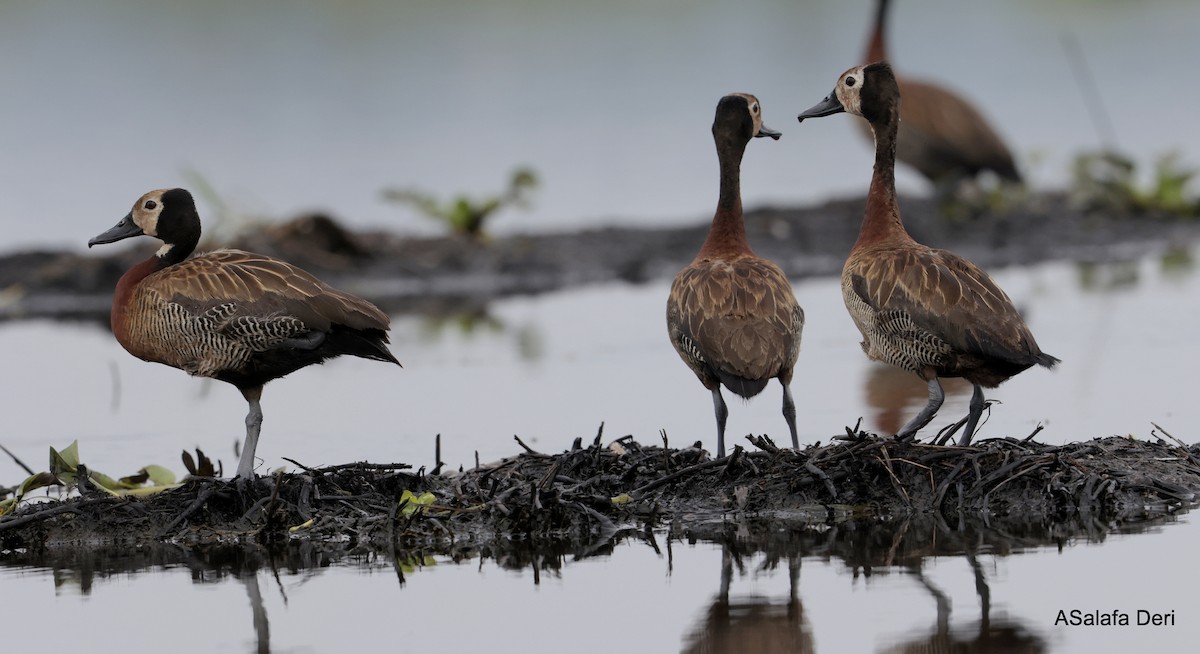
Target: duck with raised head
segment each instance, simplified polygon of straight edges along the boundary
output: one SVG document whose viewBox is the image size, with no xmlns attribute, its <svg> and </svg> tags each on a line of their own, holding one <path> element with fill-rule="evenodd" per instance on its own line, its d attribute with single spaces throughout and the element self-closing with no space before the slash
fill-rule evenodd
<svg viewBox="0 0 1200 654">
<path fill-rule="evenodd" d="M 717 425 L 717 457 L 725 456 L 724 435 L 728 411 L 721 392 L 721 385 L 747 400 L 761 392 L 772 379 L 779 379 L 783 389 L 783 410 L 794 448 L 798 447 L 795 406 L 789 387 L 800 346 L 804 316 L 786 276 L 777 265 L 754 254 L 747 241 L 740 190 L 740 167 L 747 144 L 755 137 L 779 138 L 781 134 L 763 126 L 761 104 L 752 94 L 730 94 L 719 100 L 712 129 L 719 161 L 720 181 L 717 208 L 707 238 L 694 260 L 675 276 L 667 305 L 667 322 L 670 339 L 678 354 L 712 394 Z"/>
<path fill-rule="evenodd" d="M 182 188 L 154 190 L 141 196 L 127 215 L 116 226 L 88 241 L 89 247 L 145 234 L 164 242 L 154 255 L 123 274 L 116 287 L 111 316 L 112 331 L 120 344 L 137 358 L 174 367 L 196 376 L 216 378 L 236 386 L 247 400 L 246 433 L 236 477 L 252 480 L 255 455 L 262 419 L 260 400 L 264 384 L 304 367 L 346 354 L 400 365 L 388 348 L 389 317 L 369 301 L 334 289 L 294 265 L 270 257 L 232 249 L 219 250 L 190 258 L 201 236 L 201 223 L 191 194 Z"/>
<path fill-rule="evenodd" d="M 980 112 L 967 100 L 943 87 L 932 83 L 901 77 L 897 81 L 904 100 L 897 142 L 897 159 L 913 167 L 943 192 L 950 192 L 959 180 L 974 177 L 984 171 L 991 171 L 1003 179 L 1019 183 L 1021 178 L 1008 147 Z M 890 0 L 877 0 L 874 22 L 867 43 L 865 63 L 889 62 L 885 44 L 886 24 Z"/>
<path fill-rule="evenodd" d="M 1020 313 L 987 273 L 968 260 L 949 251 L 929 247 L 914 241 L 904 228 L 896 197 L 894 171 L 900 113 L 901 91 L 890 66 L 883 62 L 852 68 L 840 76 L 833 92 L 818 104 L 797 116 L 800 121 L 846 112 L 865 118 L 875 133 L 876 157 L 862 227 L 842 271 L 842 293 L 850 314 L 863 336 L 862 346 L 868 357 L 911 371 L 928 383 L 929 401 L 922 411 L 899 431 L 897 437 L 909 438 L 933 418 L 945 398 L 938 377 L 962 377 L 974 385 L 961 445 L 969 445 L 985 405 L 982 387 L 992 388 L 1036 364 L 1051 368 L 1060 360 L 1042 352 Z"/>
</svg>

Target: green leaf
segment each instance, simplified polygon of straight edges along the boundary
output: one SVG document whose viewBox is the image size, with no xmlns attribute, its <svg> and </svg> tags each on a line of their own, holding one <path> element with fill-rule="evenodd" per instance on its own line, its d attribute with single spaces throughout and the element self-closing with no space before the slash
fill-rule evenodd
<svg viewBox="0 0 1200 654">
<path fill-rule="evenodd" d="M 171 470 L 159 465 L 151 464 L 142 468 L 139 474 L 147 474 L 153 486 L 165 486 L 177 483 L 177 477 Z"/>
<path fill-rule="evenodd" d="M 34 490 L 41 488 L 59 484 L 59 481 L 50 472 L 41 472 L 27 478 L 18 488 L 15 495 L 15 499 L 19 501 L 24 495 Z"/>
<path fill-rule="evenodd" d="M 69 465 L 71 469 L 76 469 L 78 466 L 80 461 L 78 451 L 78 440 L 74 441 L 66 448 L 59 453 L 60 457 Z"/>
<path fill-rule="evenodd" d="M 610 498 L 610 500 L 614 505 L 622 505 L 631 502 L 633 498 L 628 494 L 623 494 Z"/>
<path fill-rule="evenodd" d="M 418 511 L 431 504 L 436 500 L 436 496 L 430 492 L 426 492 L 418 496 L 414 494 L 409 490 L 404 490 L 399 501 L 402 506 L 401 513 L 406 516 Z"/>
<path fill-rule="evenodd" d="M 117 491 L 127 490 L 131 487 L 100 472 L 88 470 L 88 478 L 96 487 L 113 495 L 117 494 Z"/>
<path fill-rule="evenodd" d="M 54 448 L 50 448 L 49 472 L 65 485 L 74 485 L 76 478 L 76 471 L 78 467 L 78 442 L 76 441 L 60 452 Z"/>
</svg>

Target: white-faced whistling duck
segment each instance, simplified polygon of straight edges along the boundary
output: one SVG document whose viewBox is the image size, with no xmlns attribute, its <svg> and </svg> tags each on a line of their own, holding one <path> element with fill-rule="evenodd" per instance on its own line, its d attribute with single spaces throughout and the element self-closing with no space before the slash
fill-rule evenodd
<svg viewBox="0 0 1200 654">
<path fill-rule="evenodd" d="M 369 301 L 335 290 L 299 268 L 271 257 L 235 250 L 219 250 L 189 259 L 201 236 L 200 221 L 190 192 L 178 188 L 146 192 L 116 226 L 88 241 L 89 247 L 142 235 L 155 237 L 165 243 L 152 257 L 127 271 L 116 285 L 111 316 L 112 333 L 127 351 L 143 360 L 166 364 L 197 376 L 210 377 L 235 385 L 247 400 L 246 435 L 236 477 L 253 479 L 254 457 L 262 420 L 260 400 L 264 384 L 304 367 L 344 354 L 399 364 L 387 348 L 389 317 Z"/>
<path fill-rule="evenodd" d="M 707 239 L 693 261 L 675 277 L 667 304 L 667 321 L 670 339 L 680 356 L 712 394 L 717 424 L 717 456 L 724 456 L 724 434 L 728 412 L 720 390 L 721 383 L 741 397 L 750 398 L 761 392 L 772 378 L 778 378 L 783 386 L 783 412 L 789 427 L 793 447 L 798 447 L 794 404 L 789 387 L 799 352 L 804 316 L 786 276 L 776 264 L 756 256 L 749 247 L 744 222 L 740 190 L 740 166 L 746 146 L 752 138 L 767 136 L 777 140 L 781 134 L 763 126 L 760 103 L 752 94 L 730 94 L 719 100 L 712 130 L 719 160 L 720 184 L 718 204 Z"/>
<path fill-rule="evenodd" d="M 1006 180 L 1019 183 L 1021 178 L 1009 149 L 978 110 L 961 97 L 938 85 L 900 77 L 898 84 L 904 100 L 897 142 L 897 158 L 914 168 L 938 187 L 940 192 L 951 192 L 959 180 L 973 177 L 987 169 Z M 888 61 L 884 40 L 889 0 L 878 0 L 873 28 L 869 38 L 865 58 L 866 63 Z"/>
<path fill-rule="evenodd" d="M 969 444 L 985 405 L 981 387 L 994 387 L 1035 364 L 1051 368 L 1060 360 L 1042 352 L 1011 300 L 982 269 L 956 254 L 918 244 L 904 229 L 895 194 L 894 168 L 901 96 L 894 74 L 887 63 L 874 63 L 850 69 L 839 78 L 832 94 L 797 117 L 801 120 L 846 112 L 866 118 L 875 133 L 876 159 L 860 234 L 845 263 L 842 275 L 842 292 L 849 313 L 863 335 L 862 346 L 868 357 L 912 371 L 928 383 L 929 402 L 896 436 L 909 438 L 933 418 L 945 398 L 938 377 L 961 377 L 972 383 L 974 388 L 961 445 Z"/>
</svg>

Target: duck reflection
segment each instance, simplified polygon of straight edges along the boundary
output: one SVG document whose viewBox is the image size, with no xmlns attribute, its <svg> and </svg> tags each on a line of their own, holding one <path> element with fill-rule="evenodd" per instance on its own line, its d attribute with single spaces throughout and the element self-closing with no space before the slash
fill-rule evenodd
<svg viewBox="0 0 1200 654">
<path fill-rule="evenodd" d="M 746 575 L 741 555 L 728 544 L 722 547 L 721 581 L 719 591 L 697 626 L 687 637 L 682 651 L 686 654 L 737 654 L 751 652 L 760 654 L 807 653 L 814 651 L 811 629 L 804 618 L 802 604 L 798 597 L 800 557 L 788 555 L 789 591 L 786 601 L 776 601 L 769 597 L 756 595 L 738 596 L 731 600 L 730 590 L 735 562 L 741 576 Z M 762 572 L 774 569 L 780 562 L 779 557 L 769 556 L 758 571 Z"/>
<path fill-rule="evenodd" d="M 882 434 L 895 434 L 900 430 L 907 418 L 914 414 L 915 410 L 925 407 L 928 397 L 927 384 L 910 372 L 891 366 L 872 364 L 865 383 L 865 394 L 867 403 L 874 411 L 872 422 L 875 429 Z M 968 395 L 972 389 L 971 383 L 961 378 L 940 378 L 945 396 L 949 398 Z"/>
<path fill-rule="evenodd" d="M 950 630 L 951 599 L 925 577 L 919 564 L 911 568 L 911 572 L 935 600 L 937 616 L 932 633 L 928 633 L 894 645 L 882 650 L 886 654 L 1040 654 L 1047 651 L 1047 643 L 1018 622 L 1005 618 L 995 621 L 991 619 L 990 590 L 983 567 L 972 552 L 965 555 L 974 573 L 976 591 L 979 598 L 981 618 L 969 628 Z"/>
</svg>

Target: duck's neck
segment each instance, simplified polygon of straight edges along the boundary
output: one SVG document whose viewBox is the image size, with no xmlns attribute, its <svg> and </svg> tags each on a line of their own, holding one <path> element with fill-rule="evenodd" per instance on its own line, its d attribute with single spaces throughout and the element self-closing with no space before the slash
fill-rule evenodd
<svg viewBox="0 0 1200 654">
<path fill-rule="evenodd" d="M 885 36 L 888 0 L 877 0 L 875 20 L 873 30 L 869 39 L 864 63 L 873 63 L 887 60 L 884 41 Z"/>
<path fill-rule="evenodd" d="M 751 253 L 746 234 L 740 188 L 740 166 L 746 146 L 745 142 L 718 143 L 718 154 L 720 165 L 720 191 L 717 208 L 707 238 L 696 259 Z"/>
<path fill-rule="evenodd" d="M 894 169 L 897 131 L 898 127 L 898 109 L 892 106 L 879 122 L 871 124 L 875 136 L 876 154 L 874 169 L 867 200 L 865 215 L 855 247 L 881 241 L 910 238 L 903 226 L 896 198 Z"/>
</svg>

